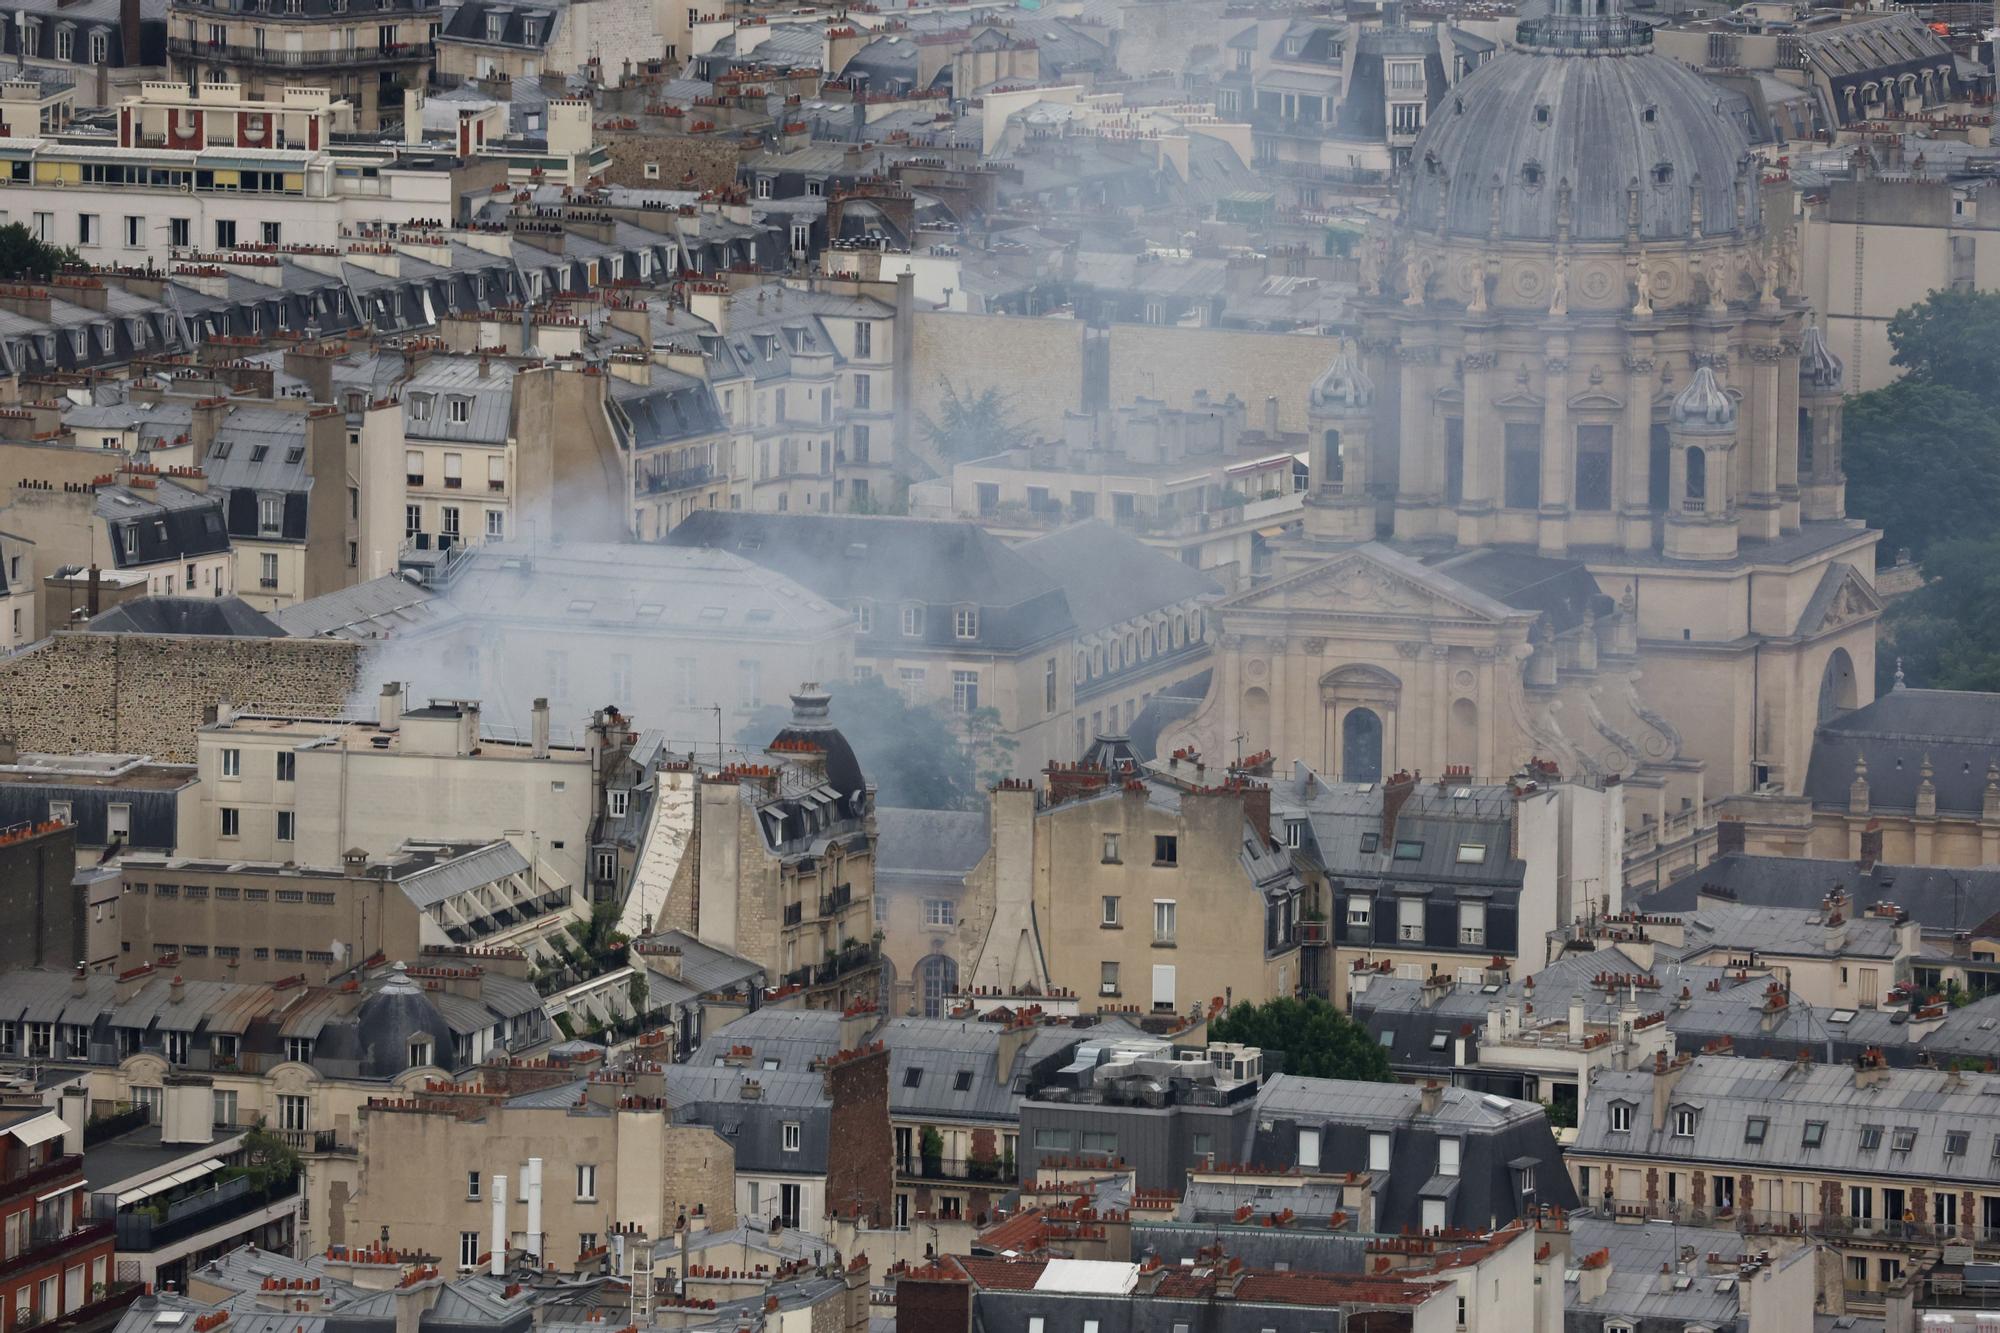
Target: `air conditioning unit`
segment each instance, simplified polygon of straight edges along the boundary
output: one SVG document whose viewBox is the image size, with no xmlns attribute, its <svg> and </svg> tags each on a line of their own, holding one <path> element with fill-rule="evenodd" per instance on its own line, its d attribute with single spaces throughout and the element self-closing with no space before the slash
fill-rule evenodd
<svg viewBox="0 0 2000 1333">
<path fill-rule="evenodd" d="M 1117 984 L 1112 982 L 1103 982 L 1100 987 L 1100 994 L 1108 996 L 1118 994 L 1118 989 Z"/>
</svg>

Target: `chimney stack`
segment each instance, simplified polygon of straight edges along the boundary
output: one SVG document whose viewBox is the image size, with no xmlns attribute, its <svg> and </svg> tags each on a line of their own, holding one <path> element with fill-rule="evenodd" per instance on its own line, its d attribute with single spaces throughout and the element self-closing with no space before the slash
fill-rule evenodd
<svg viewBox="0 0 2000 1333">
<path fill-rule="evenodd" d="M 542 1173 L 543 1159 L 535 1157 L 528 1160 L 526 1170 L 527 1194 L 527 1225 L 526 1247 L 532 1266 L 539 1271 L 543 1265 L 543 1242 L 541 1233 L 542 1213 Z"/>
<path fill-rule="evenodd" d="M 402 709 L 402 687 L 397 681 L 383 684 L 378 701 L 378 729 L 387 732 L 399 731 Z"/>
<path fill-rule="evenodd" d="M 1428 1117 L 1437 1114 L 1442 1104 L 1442 1085 L 1436 1080 L 1428 1080 L 1420 1087 L 1420 1112 Z"/>
<path fill-rule="evenodd" d="M 550 746 L 550 719 L 549 702 L 546 697 L 535 698 L 532 708 L 531 720 L 532 753 L 534 758 L 540 759 L 548 757 Z"/>
<path fill-rule="evenodd" d="M 507 1192 L 509 1178 L 504 1174 L 495 1174 L 490 1183 L 492 1194 L 490 1257 L 490 1274 L 496 1278 L 504 1277 L 506 1270 L 506 1258 L 509 1241 L 507 1226 L 508 1201 Z"/>
</svg>

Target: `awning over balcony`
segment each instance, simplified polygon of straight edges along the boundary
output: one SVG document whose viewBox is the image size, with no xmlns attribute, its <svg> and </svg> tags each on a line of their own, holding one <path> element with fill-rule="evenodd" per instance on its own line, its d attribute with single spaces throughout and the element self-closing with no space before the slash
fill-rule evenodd
<svg viewBox="0 0 2000 1333">
<path fill-rule="evenodd" d="M 70 1184 L 65 1185 L 37 1196 L 36 1202 L 40 1203 L 48 1201 L 84 1188 L 86 1182 L 80 1179 Z"/>
<path fill-rule="evenodd" d="M 221 1158 L 210 1158 L 198 1164 L 155 1179 L 119 1195 L 118 1201 L 121 1208 L 176 1187 L 202 1178 L 222 1168 L 225 1164 Z"/>
<path fill-rule="evenodd" d="M 46 1112 L 0 1130 L 26 1146 L 33 1146 L 55 1138 L 66 1132 L 67 1127 L 61 1116 L 54 1112 Z"/>
</svg>

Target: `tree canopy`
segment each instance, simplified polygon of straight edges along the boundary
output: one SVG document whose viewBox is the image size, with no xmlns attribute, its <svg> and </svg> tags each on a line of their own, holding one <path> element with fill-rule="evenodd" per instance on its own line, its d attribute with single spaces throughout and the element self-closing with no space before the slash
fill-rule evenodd
<svg viewBox="0 0 2000 1333">
<path fill-rule="evenodd" d="M 1368 1031 L 1318 995 L 1297 999 L 1282 996 L 1257 1005 L 1242 1001 L 1209 1024 L 1209 1040 L 1241 1043 L 1284 1053 L 1284 1072 L 1306 1076 L 1382 1082 L 1393 1081 L 1386 1053 Z"/>
<path fill-rule="evenodd" d="M 913 706 L 878 677 L 872 675 L 831 687 L 830 719 L 851 745 L 866 777 L 876 788 L 880 805 L 932 809 L 977 809 L 983 803 L 985 786 L 1007 771 L 1014 740 L 1000 731 L 997 709 L 979 709 L 958 718 L 930 704 Z M 787 708 L 775 706 L 759 710 L 738 734 L 738 744 L 761 749 L 784 727 L 790 716 Z"/>
<path fill-rule="evenodd" d="M 48 279 L 66 265 L 81 262 L 73 250 L 49 245 L 36 238 L 26 226 L 19 222 L 0 226 L 0 280 Z"/>
<path fill-rule="evenodd" d="M 1889 606 L 1878 647 L 1878 690 L 1889 688 L 1899 658 L 1910 684 L 1934 688 L 2000 690 L 2000 542 L 2000 395 L 2000 292 L 1937 291 L 1891 318 L 1889 336 L 1901 380 L 1849 398 L 1844 415 L 1843 465 L 1848 478 L 1847 510 L 1883 530 L 1883 562 L 1905 549 L 1924 565 L 1927 586 Z"/>
<path fill-rule="evenodd" d="M 987 457 L 1020 444 L 1030 433 L 1015 417 L 1011 397 L 992 385 L 980 391 L 962 390 L 948 378 L 939 379 L 942 395 L 937 417 L 922 413 L 919 424 L 926 439 L 946 460 L 960 461 Z"/>
</svg>

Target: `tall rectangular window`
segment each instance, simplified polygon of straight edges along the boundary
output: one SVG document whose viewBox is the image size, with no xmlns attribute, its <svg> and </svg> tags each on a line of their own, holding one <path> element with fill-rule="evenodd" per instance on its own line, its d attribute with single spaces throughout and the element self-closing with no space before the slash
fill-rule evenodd
<svg viewBox="0 0 2000 1333">
<path fill-rule="evenodd" d="M 1540 502 L 1541 429 L 1538 422 L 1506 422 L 1504 432 L 1504 506 L 1511 509 L 1537 509 Z"/>
<path fill-rule="evenodd" d="M 1455 506 L 1462 502 L 1464 489 L 1464 439 L 1463 418 L 1456 416 L 1445 417 L 1445 503 Z"/>
<path fill-rule="evenodd" d="M 860 357 L 872 356 L 872 324 L 865 321 L 857 321 L 854 326 L 854 334 L 855 356 Z"/>
<path fill-rule="evenodd" d="M 976 671 L 955 670 L 952 674 L 953 680 L 953 702 L 955 711 L 961 713 L 969 713 L 977 710 L 979 706 L 979 677 Z"/>
<path fill-rule="evenodd" d="M 1576 427 L 1575 483 L 1574 500 L 1575 508 L 1580 511 L 1608 511 L 1611 507 L 1613 428 L 1609 423 L 1585 423 Z"/>
</svg>

